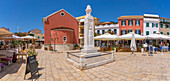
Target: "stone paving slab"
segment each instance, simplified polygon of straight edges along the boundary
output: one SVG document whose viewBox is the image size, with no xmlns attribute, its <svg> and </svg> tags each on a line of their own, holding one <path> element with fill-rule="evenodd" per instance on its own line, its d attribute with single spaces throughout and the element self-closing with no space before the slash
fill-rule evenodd
<svg viewBox="0 0 170 81">
<path fill-rule="evenodd" d="M 164 55 L 160 55 L 161 53 L 159 52 L 153 56 L 148 56 L 147 53 L 143 53 L 135 52 L 136 55 L 131 55 L 130 56 L 131 52 L 121 52 L 115 53 L 115 62 L 109 63 L 108 64 L 93 68 L 81 71 L 72 65 L 67 62 L 65 58 L 65 53 L 53 53 L 53 52 L 37 50 L 38 54 L 39 68 L 42 68 L 39 70 L 40 76 L 41 77 L 37 77 L 36 75 L 35 79 L 38 81 L 170 81 L 170 52 L 165 52 Z M 3 77 L 5 79 L 0 79 L 3 81 L 31 81 L 31 79 L 29 79 L 30 75 L 27 75 L 27 78 L 28 80 L 23 80 L 23 76 L 22 74 L 26 71 L 22 71 L 26 69 L 24 69 L 24 65 L 22 65 L 19 71 L 21 71 L 13 74 L 7 75 Z"/>
</svg>

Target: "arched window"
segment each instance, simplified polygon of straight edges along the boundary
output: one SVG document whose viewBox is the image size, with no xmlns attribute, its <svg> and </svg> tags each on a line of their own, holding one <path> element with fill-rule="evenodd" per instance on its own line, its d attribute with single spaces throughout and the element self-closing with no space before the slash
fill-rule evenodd
<svg viewBox="0 0 170 81">
<path fill-rule="evenodd" d="M 63 41 L 67 41 L 67 37 L 65 35 L 63 38 Z"/>
</svg>

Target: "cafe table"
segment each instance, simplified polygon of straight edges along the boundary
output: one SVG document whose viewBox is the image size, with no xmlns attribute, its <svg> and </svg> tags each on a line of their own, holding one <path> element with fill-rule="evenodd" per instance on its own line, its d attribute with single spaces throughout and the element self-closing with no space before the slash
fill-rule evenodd
<svg viewBox="0 0 170 81">
<path fill-rule="evenodd" d="M 20 57 L 22 57 L 22 63 L 23 61 L 23 56 L 25 56 L 26 57 L 25 61 L 27 62 L 27 58 L 28 53 L 18 53 L 16 54 L 18 58 L 18 63 L 20 63 Z"/>
</svg>

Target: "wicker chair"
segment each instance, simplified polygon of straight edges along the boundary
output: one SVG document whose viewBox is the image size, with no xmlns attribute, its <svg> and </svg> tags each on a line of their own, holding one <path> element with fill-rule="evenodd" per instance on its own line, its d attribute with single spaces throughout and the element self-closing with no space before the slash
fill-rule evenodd
<svg viewBox="0 0 170 81">
<path fill-rule="evenodd" d="M 124 52 L 127 52 L 128 50 L 127 46 L 126 48 L 125 46 Z"/>
</svg>

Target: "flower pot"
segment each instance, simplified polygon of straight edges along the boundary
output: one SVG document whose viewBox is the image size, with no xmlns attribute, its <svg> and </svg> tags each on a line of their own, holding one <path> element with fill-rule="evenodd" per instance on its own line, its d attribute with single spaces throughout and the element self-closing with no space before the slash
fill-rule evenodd
<svg viewBox="0 0 170 81">
<path fill-rule="evenodd" d="M 141 48 L 141 53 L 145 52 L 144 51 L 144 48 Z"/>
<path fill-rule="evenodd" d="M 80 49 L 78 48 L 80 47 L 76 46 L 76 50 Z"/>
</svg>

